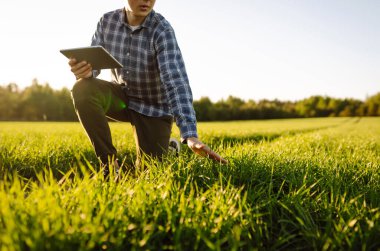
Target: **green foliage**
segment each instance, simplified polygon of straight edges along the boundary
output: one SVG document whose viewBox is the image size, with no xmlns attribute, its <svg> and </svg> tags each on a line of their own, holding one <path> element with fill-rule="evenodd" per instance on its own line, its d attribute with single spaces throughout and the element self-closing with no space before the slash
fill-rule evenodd
<svg viewBox="0 0 380 251">
<path fill-rule="evenodd" d="M 368 101 L 364 109 L 366 110 L 368 115 L 371 116 L 380 116 L 380 93 L 377 94 L 368 98 Z"/>
<path fill-rule="evenodd" d="M 337 99 L 328 97 L 314 96 L 296 102 L 273 100 L 261 100 L 257 102 L 250 100 L 246 102 L 238 98 L 230 96 L 225 100 L 221 100 L 213 104 L 210 99 L 206 97 L 194 102 L 194 107 L 199 121 L 213 121 L 217 120 L 221 121 L 236 120 L 265 119 L 290 118 L 335 117 L 366 116 L 379 116 L 380 112 L 380 93 L 370 97 L 364 102 L 353 99 Z"/>
<path fill-rule="evenodd" d="M 367 116 L 380 116 L 380 93 L 367 98 L 365 102 L 353 99 L 340 99 L 318 96 L 314 96 L 298 101 L 261 100 L 257 102 L 253 100 L 245 101 L 237 97 L 229 96 L 226 100 L 222 99 L 214 103 L 207 97 L 204 97 L 194 102 L 194 108 L 196 112 L 198 121 L 218 121 L 241 120 L 264 119 L 289 118 L 330 117 Z M 41 86 L 35 78 L 31 85 L 22 91 L 13 82 L 4 87 L 0 86 L 0 120 L 6 121 L 78 121 L 72 103 L 70 91 L 66 88 L 59 90 L 53 90 L 47 83 Z"/>
<path fill-rule="evenodd" d="M 179 157 L 169 156 L 162 162 L 146 160 L 147 169 L 122 173 L 120 182 L 104 181 L 89 143 L 79 123 L 0 123 L 0 250 L 279 250 L 378 250 L 380 246 L 380 127 L 380 118 L 330 118 L 326 119 L 299 119 L 231 122 L 223 123 L 219 122 L 199 123 L 200 137 L 230 161 L 229 165 L 220 165 L 194 155 L 187 149 L 183 149 Z M 121 158 L 126 157 L 127 166 L 131 165 L 135 156 L 131 129 L 124 123 L 111 123 L 111 129 Z M 176 129 L 173 136 L 179 136 Z"/>
<path fill-rule="evenodd" d="M 70 91 L 66 88 L 59 90 L 53 90 L 47 83 L 43 85 L 39 84 L 35 78 L 31 85 L 23 90 L 19 90 L 16 84 L 10 84 L 4 87 L 0 87 L 0 120 L 15 120 L 38 121 L 76 121 L 77 117 L 74 111 Z"/>
</svg>

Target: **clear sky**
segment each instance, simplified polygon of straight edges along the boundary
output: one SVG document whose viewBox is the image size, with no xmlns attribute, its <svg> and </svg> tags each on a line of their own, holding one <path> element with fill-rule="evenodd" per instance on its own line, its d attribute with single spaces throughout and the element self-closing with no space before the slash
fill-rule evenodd
<svg viewBox="0 0 380 251">
<path fill-rule="evenodd" d="M 380 92 L 380 0 L 207 0 L 180 1 L 176 0 L 156 0 L 155 10 L 165 16 L 174 28 L 184 58 L 195 100 L 207 95 L 214 101 L 233 95 L 245 99 L 264 99 L 297 100 L 314 95 L 326 95 L 339 98 L 351 97 L 364 100 L 367 96 Z M 33 78 L 37 78 L 41 83 L 48 82 L 53 88 L 72 87 L 74 78 L 68 67 L 66 58 L 59 53 L 59 49 L 89 45 L 97 23 L 103 13 L 123 7 L 127 1 L 117 0 L 70 0 L 58 1 L 36 0 L 0 0 L 0 85 L 16 82 L 21 87 L 30 85 Z M 109 72 L 103 72 L 102 78 L 109 79 Z"/>
</svg>

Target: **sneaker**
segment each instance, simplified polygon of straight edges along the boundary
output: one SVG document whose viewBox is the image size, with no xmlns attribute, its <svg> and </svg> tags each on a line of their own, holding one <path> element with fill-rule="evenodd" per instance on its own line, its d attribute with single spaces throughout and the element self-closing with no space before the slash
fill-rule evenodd
<svg viewBox="0 0 380 251">
<path fill-rule="evenodd" d="M 120 169 L 120 165 L 118 159 L 116 159 L 113 165 L 114 175 L 115 173 L 115 178 L 116 180 L 119 176 Z M 104 166 L 103 173 L 104 179 L 108 179 L 110 172 L 109 163 L 108 163 Z"/>
<path fill-rule="evenodd" d="M 169 143 L 168 151 L 170 155 L 171 154 L 174 155 L 178 157 L 179 155 L 180 149 L 181 147 L 179 141 L 173 138 L 170 138 Z"/>
</svg>

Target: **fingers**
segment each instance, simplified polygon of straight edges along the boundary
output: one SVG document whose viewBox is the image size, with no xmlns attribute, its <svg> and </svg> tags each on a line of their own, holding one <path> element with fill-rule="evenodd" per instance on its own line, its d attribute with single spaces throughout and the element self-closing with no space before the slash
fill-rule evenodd
<svg viewBox="0 0 380 251">
<path fill-rule="evenodd" d="M 76 76 L 77 79 L 82 78 L 87 78 L 91 76 L 92 76 L 92 68 L 90 64 L 89 64 L 85 61 L 77 62 L 76 59 L 73 58 L 69 60 L 69 64 L 71 68 L 72 73 Z"/>
<path fill-rule="evenodd" d="M 70 58 L 69 62 L 68 63 L 71 67 L 74 66 L 77 62 L 78 61 L 74 58 Z"/>
<path fill-rule="evenodd" d="M 209 148 L 208 146 L 197 139 L 195 138 L 190 138 L 192 139 L 188 139 L 188 144 L 192 151 L 201 156 L 206 157 L 223 164 L 227 164 L 229 162 L 223 158 L 218 154 Z"/>
<path fill-rule="evenodd" d="M 71 66 L 71 70 L 75 75 L 80 74 L 82 74 L 90 69 L 91 69 L 91 65 L 86 62 L 87 61 L 81 61 L 83 62 L 75 63 L 72 65 Z"/>
<path fill-rule="evenodd" d="M 229 162 L 223 158 L 218 154 L 212 150 L 208 147 L 207 146 L 202 149 L 207 157 L 216 161 L 220 163 L 226 164 Z"/>
<path fill-rule="evenodd" d="M 216 153 L 212 151 L 208 154 L 208 155 L 210 159 L 212 159 L 220 163 L 224 164 L 228 164 L 228 161 L 226 160 Z"/>
</svg>

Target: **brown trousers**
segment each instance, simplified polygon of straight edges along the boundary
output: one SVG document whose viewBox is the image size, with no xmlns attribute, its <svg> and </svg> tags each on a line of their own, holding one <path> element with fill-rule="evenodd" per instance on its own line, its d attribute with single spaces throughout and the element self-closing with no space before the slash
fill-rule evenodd
<svg viewBox="0 0 380 251">
<path fill-rule="evenodd" d="M 120 85 L 110 82 L 95 78 L 89 79 L 81 79 L 76 82 L 72 90 L 72 96 L 75 109 L 79 119 L 85 130 L 94 148 L 96 154 L 103 164 L 107 164 L 109 160 L 116 158 L 117 151 L 113 145 L 110 128 L 108 124 L 108 118 L 120 121 L 130 122 L 133 128 L 137 152 L 137 166 L 143 153 L 153 157 L 161 158 L 163 154 L 167 151 L 173 122 L 173 118 L 169 116 L 161 117 L 151 117 L 140 114 L 127 108 L 128 101 L 126 96 Z"/>
</svg>

